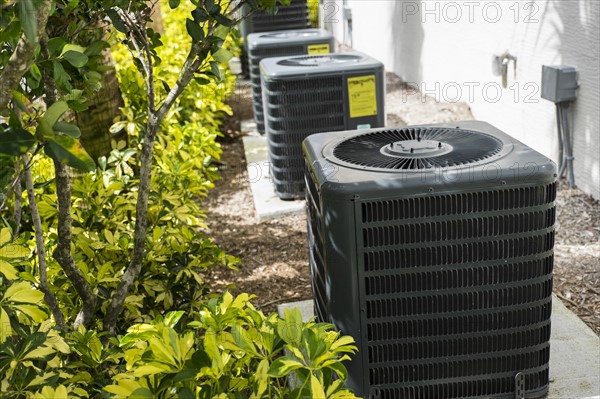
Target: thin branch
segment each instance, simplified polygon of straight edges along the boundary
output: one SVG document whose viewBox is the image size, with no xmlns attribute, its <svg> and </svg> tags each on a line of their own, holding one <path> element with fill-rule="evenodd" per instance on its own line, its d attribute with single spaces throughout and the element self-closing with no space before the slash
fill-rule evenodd
<svg viewBox="0 0 600 399">
<path fill-rule="evenodd" d="M 140 160 L 140 182 L 136 207 L 136 219 L 134 235 L 134 245 L 132 257 L 123 275 L 117 288 L 112 297 L 104 319 L 104 330 L 114 336 L 117 320 L 123 308 L 125 300 L 131 287 L 135 282 L 139 276 L 144 261 L 146 237 L 148 218 L 148 202 L 150 189 L 152 166 L 152 154 L 157 131 L 160 124 L 154 115 L 150 115 L 148 121 L 148 126 L 146 134 L 144 138 Z"/>
<path fill-rule="evenodd" d="M 11 91 L 16 90 L 23 76 L 29 69 L 33 61 L 33 57 L 37 43 L 42 34 L 45 30 L 52 2 L 51 0 L 42 0 L 37 10 L 36 20 L 37 32 L 37 36 L 34 44 L 31 44 L 23 34 L 19 40 L 14 51 L 0 74 L 0 110 L 5 109 L 12 97 Z"/>
<path fill-rule="evenodd" d="M 36 249 L 38 260 L 40 280 L 40 289 L 44 294 L 44 298 L 54 317 L 56 324 L 65 331 L 66 327 L 64 317 L 59 307 L 56 297 L 50 289 L 47 278 L 47 270 L 46 255 L 41 218 L 39 212 L 36 199 L 31 171 L 28 166 L 24 170 L 24 175 L 30 209 L 35 235 Z M 22 157 L 24 166 L 31 164 L 26 153 Z"/>
<path fill-rule="evenodd" d="M 7 192 L 8 193 L 5 197 L 2 203 L 0 203 L 0 212 L 4 209 L 10 197 L 10 192 L 15 190 L 16 185 L 18 184 L 21 178 L 21 174 L 16 174 L 13 178 L 11 182 L 8 187 Z M 35 152 L 36 154 L 39 150 L 39 147 Z M 28 165 L 25 165 L 25 168 L 29 167 L 29 163 Z"/>
<path fill-rule="evenodd" d="M 81 325 L 88 327 L 93 320 L 96 307 L 96 298 L 89 283 L 80 269 L 75 263 L 71 251 L 72 232 L 71 217 L 71 194 L 70 177 L 68 171 L 67 166 L 60 161 L 54 160 L 58 208 L 58 243 L 53 255 L 75 288 L 82 301 L 82 307 L 75 321 L 74 326 L 75 331 Z"/>
<path fill-rule="evenodd" d="M 21 162 L 18 158 L 15 162 L 15 172 L 18 179 L 13 189 L 14 191 L 15 199 L 13 211 L 13 221 L 15 225 L 13 236 L 17 236 L 19 234 L 21 221 L 22 211 L 22 197 L 20 173 L 20 166 Z M 25 164 L 28 162 L 24 162 Z"/>
</svg>

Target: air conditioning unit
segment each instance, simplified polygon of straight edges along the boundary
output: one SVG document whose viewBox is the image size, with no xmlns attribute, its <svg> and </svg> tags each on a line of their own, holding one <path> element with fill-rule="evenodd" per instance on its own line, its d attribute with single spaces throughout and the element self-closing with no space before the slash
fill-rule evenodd
<svg viewBox="0 0 600 399">
<path fill-rule="evenodd" d="M 472 122 L 314 134 L 305 140 L 306 175 L 310 263 L 317 320 L 331 322 L 344 333 L 354 337 L 360 350 L 348 365 L 348 385 L 364 398 L 530 398 L 544 396 L 548 389 L 548 372 L 556 187 L 556 166 L 552 161 L 485 122 Z"/>
<path fill-rule="evenodd" d="M 333 37 L 329 32 L 319 29 L 303 29 L 301 30 L 293 30 L 257 33 L 250 34 L 247 38 L 248 50 L 248 61 L 250 72 L 250 77 L 253 89 L 253 104 L 254 116 L 258 131 L 261 133 L 265 132 L 262 102 L 261 77 L 259 62 L 263 59 L 269 57 L 275 57 L 312 54 L 328 54 L 334 52 L 334 41 Z"/>
<path fill-rule="evenodd" d="M 360 53 L 353 52 L 335 54 L 269 58 L 263 59 L 260 64 L 263 96 L 263 103 L 271 172 L 276 194 L 283 199 L 303 198 L 305 186 L 304 181 L 304 162 L 302 152 L 302 141 L 312 133 L 384 126 L 384 110 L 385 88 L 383 63 Z"/>
<path fill-rule="evenodd" d="M 247 62 L 247 43 L 246 39 L 249 34 L 254 33 L 288 30 L 306 29 L 310 27 L 309 11 L 308 7 L 307 0 L 292 0 L 290 6 L 278 6 L 277 12 L 273 15 L 263 11 L 256 11 L 250 16 L 242 20 L 240 24 L 240 34 L 243 40 L 242 53 L 241 57 L 243 74 L 249 77 L 249 70 Z M 241 10 L 242 16 L 248 15 L 250 11 L 249 6 L 243 6 Z"/>
</svg>

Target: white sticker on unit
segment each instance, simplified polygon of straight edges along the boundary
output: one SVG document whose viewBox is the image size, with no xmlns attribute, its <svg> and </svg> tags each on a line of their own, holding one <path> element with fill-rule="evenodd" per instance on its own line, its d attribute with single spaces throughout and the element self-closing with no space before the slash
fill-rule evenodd
<svg viewBox="0 0 600 399">
<path fill-rule="evenodd" d="M 366 129 L 370 129 L 371 127 L 371 125 L 369 124 L 359 124 L 361 125 L 357 125 L 357 130 Z"/>
</svg>

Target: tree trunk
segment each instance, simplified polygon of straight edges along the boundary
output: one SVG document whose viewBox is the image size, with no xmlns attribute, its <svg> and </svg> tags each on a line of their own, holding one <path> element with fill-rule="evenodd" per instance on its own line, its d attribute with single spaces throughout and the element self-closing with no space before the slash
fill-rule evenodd
<svg viewBox="0 0 600 399">
<path fill-rule="evenodd" d="M 109 130 L 114 122 L 115 118 L 121 115 L 121 111 L 119 108 L 124 106 L 122 95 L 117 78 L 113 60 L 108 49 L 103 52 L 104 58 L 102 65 L 110 68 L 102 73 L 102 86 L 99 91 L 90 97 L 88 103 L 89 109 L 76 113 L 77 124 L 81 131 L 81 142 L 83 146 L 93 159 L 96 160 L 102 156 L 108 156 L 113 148 L 122 148 L 127 145 L 127 134 L 124 129 L 115 134 L 111 134 Z"/>
</svg>

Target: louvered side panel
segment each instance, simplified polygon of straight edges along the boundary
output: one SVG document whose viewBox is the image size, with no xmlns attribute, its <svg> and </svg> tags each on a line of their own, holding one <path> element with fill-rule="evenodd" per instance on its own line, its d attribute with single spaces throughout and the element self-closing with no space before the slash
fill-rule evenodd
<svg viewBox="0 0 600 399">
<path fill-rule="evenodd" d="M 264 112 L 262 102 L 261 75 L 260 70 L 260 61 L 265 58 L 270 57 L 299 55 L 304 54 L 306 46 L 301 44 L 289 45 L 282 43 L 282 45 L 275 47 L 257 47 L 249 50 L 248 61 L 250 72 L 250 77 L 253 89 L 253 106 L 254 118 L 257 126 L 257 130 L 261 133 L 265 133 L 264 118 Z"/>
<path fill-rule="evenodd" d="M 304 160 L 301 149 L 302 141 L 311 134 L 327 131 L 337 131 L 345 129 L 343 77 L 316 77 L 314 78 L 290 81 L 267 81 L 264 86 L 263 101 L 268 142 L 271 173 L 277 194 L 283 199 L 301 198 L 304 194 Z"/>
<path fill-rule="evenodd" d="M 326 288 L 326 274 L 324 258 L 324 243 L 320 197 L 313 176 L 309 167 L 305 164 L 306 203 L 307 205 L 307 222 L 309 249 L 309 259 L 314 303 L 315 315 L 320 322 L 325 322 L 329 321 L 327 307 L 328 300 Z"/>
<path fill-rule="evenodd" d="M 527 396 L 543 394 L 548 387 L 548 373 L 556 185 L 550 184 L 530 187 L 365 202 L 358 204 L 361 223 L 358 227 L 362 301 L 364 307 L 363 336 L 368 348 L 362 355 L 371 398 L 463 398 L 478 397 L 513 398 L 515 390 L 515 374 L 524 373 Z"/>
</svg>

